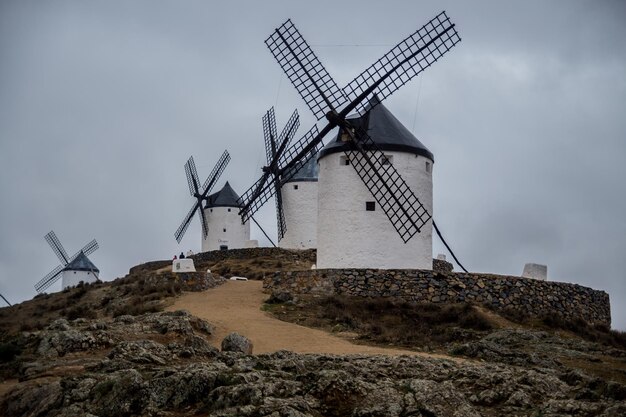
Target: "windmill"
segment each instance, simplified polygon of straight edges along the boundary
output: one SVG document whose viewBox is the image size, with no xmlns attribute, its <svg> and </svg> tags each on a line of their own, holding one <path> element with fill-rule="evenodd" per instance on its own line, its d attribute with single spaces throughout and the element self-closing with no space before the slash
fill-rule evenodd
<svg viewBox="0 0 626 417">
<path fill-rule="evenodd" d="M 93 282 L 97 280 L 99 271 L 91 261 L 86 257 L 99 248 L 98 244 L 95 239 L 88 243 L 78 252 L 71 257 L 69 257 L 66 251 L 53 231 L 45 235 L 45 239 L 51 247 L 61 262 L 61 264 L 54 269 L 36 284 L 35 288 L 38 293 L 42 293 L 53 284 L 62 276 L 62 285 L 64 289 L 70 286 L 76 285 L 81 281 L 87 283 Z"/>
<path fill-rule="evenodd" d="M 279 145 L 285 142 L 288 147 L 299 126 L 299 117 L 296 109 L 282 130 L 279 137 L 277 133 L 274 108 L 272 106 L 263 117 L 262 121 L 268 170 L 272 176 L 274 188 L 277 222 L 277 231 L 279 246 L 289 248 L 303 248 L 302 242 L 312 241 L 316 232 L 313 227 L 309 233 L 302 233 L 303 226 L 314 216 L 317 208 L 317 189 L 314 194 L 301 189 L 297 194 L 298 184 L 287 188 L 287 182 L 282 179 L 283 173 L 278 165 L 272 165 L 272 160 L 277 156 Z M 284 177 L 292 177 L 291 181 L 300 179 L 298 173 L 301 176 L 311 162 L 315 163 L 314 158 L 310 157 L 308 164 L 304 165 L 300 171 L 293 176 L 288 173 Z M 286 198 L 282 198 L 284 189 Z M 288 224 L 290 231 L 287 235 Z"/>
<path fill-rule="evenodd" d="M 349 150 L 344 151 L 346 158 L 368 191 L 381 208 L 397 233 L 405 244 L 429 222 L 431 215 L 372 138 L 368 134 L 366 129 L 350 121 L 347 116 L 353 112 L 364 114 L 436 61 L 460 41 L 454 25 L 443 11 L 421 28 L 403 40 L 346 86 L 340 89 L 291 21 L 287 20 L 266 39 L 265 43 L 296 89 L 318 120 L 326 119 L 326 124 L 319 132 L 316 126 L 312 127 L 310 140 L 296 142 L 284 164 L 283 171 L 288 170 L 300 163 L 305 156 L 311 153 L 331 130 L 338 127 Z M 245 195 L 241 211 L 243 219 L 262 201 L 268 199 L 275 191 L 264 175 Z M 318 239 L 324 231 L 318 225 Z M 375 101 L 369 100 L 374 93 L 379 98 Z"/>
<path fill-rule="evenodd" d="M 184 166 L 186 173 L 190 195 L 196 199 L 196 201 L 175 233 L 175 237 L 178 243 L 181 241 L 194 215 L 197 211 L 201 221 L 203 234 L 202 233 L 203 240 L 207 238 L 209 230 L 202 206 L 203 202 L 208 199 L 208 194 L 212 189 L 223 172 L 230 160 L 230 155 L 226 149 L 205 181 L 201 188 L 193 156 L 191 156 Z"/>
<path fill-rule="evenodd" d="M 293 144 L 291 142 L 299 125 L 297 110 L 292 115 L 278 137 L 276 133 L 276 126 L 273 107 L 266 114 L 263 118 L 263 125 L 268 165 L 262 168 L 264 174 L 237 200 L 241 209 L 239 213 L 243 222 L 248 221 L 263 205 L 268 200 L 276 194 L 277 223 L 279 240 L 285 235 L 287 228 L 283 210 L 281 186 L 292 178 L 309 160 L 312 155 L 323 146 L 320 139 L 310 152 L 296 160 L 293 159 L 299 152 L 304 147 L 318 134 L 317 126 L 313 126 L 306 134 Z"/>
<path fill-rule="evenodd" d="M 250 241 L 250 226 L 249 222 L 243 222 L 239 214 L 240 206 L 238 202 L 239 197 L 227 181 L 221 190 L 208 196 L 206 204 L 204 208 L 204 214 L 208 228 L 208 235 L 203 239 L 202 246 L 202 252 L 214 250 L 223 250 L 253 247 L 258 245 L 257 241 Z"/>
</svg>

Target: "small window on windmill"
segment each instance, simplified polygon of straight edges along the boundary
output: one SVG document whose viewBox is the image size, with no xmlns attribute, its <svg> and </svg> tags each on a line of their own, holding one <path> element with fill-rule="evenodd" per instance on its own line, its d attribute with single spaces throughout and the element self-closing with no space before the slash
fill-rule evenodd
<svg viewBox="0 0 626 417">
<path fill-rule="evenodd" d="M 224 227 L 223 232 L 226 232 L 226 228 L 225 229 Z"/>
<path fill-rule="evenodd" d="M 231 210 L 232 209 L 228 208 L 228 212 L 231 212 Z"/>
<path fill-rule="evenodd" d="M 211 207 L 210 212 L 213 212 L 213 209 Z"/>
<path fill-rule="evenodd" d="M 432 168 L 431 167 L 431 163 L 428 161 L 426 161 L 425 164 L 426 172 L 430 173 Z"/>
<path fill-rule="evenodd" d="M 295 190 L 299 189 L 298 188 L 298 185 L 294 185 L 293 188 Z"/>
<path fill-rule="evenodd" d="M 350 160 L 346 155 L 340 157 L 340 165 L 344 166 L 346 165 L 350 165 Z"/>
<path fill-rule="evenodd" d="M 393 156 L 391 155 L 383 155 L 381 159 L 382 166 L 383 165 L 388 165 L 392 164 L 393 160 Z"/>
<path fill-rule="evenodd" d="M 375 211 L 375 202 L 373 201 L 367 201 L 366 204 L 366 211 Z"/>
<path fill-rule="evenodd" d="M 343 130 L 342 131 L 340 138 L 341 141 L 346 142 L 351 140 L 351 134 L 354 135 L 354 129 L 351 129 L 349 134 L 347 131 Z"/>
</svg>

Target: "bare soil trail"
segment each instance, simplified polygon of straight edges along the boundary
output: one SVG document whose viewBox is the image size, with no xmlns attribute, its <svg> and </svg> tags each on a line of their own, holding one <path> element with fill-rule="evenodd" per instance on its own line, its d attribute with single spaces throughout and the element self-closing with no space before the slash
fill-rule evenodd
<svg viewBox="0 0 626 417">
<path fill-rule="evenodd" d="M 229 332 L 237 332 L 247 337 L 253 342 L 255 354 L 287 350 L 299 353 L 352 354 L 416 355 L 441 358 L 458 361 L 458 358 L 399 349 L 378 347 L 354 344 L 347 340 L 321 330 L 313 329 L 295 324 L 281 321 L 261 310 L 262 303 L 269 297 L 262 290 L 262 281 L 228 281 L 224 284 L 208 291 L 183 293 L 168 309 L 170 311 L 183 309 L 198 317 L 205 319 L 216 327 L 211 343 L 219 349 L 221 341 Z"/>
</svg>

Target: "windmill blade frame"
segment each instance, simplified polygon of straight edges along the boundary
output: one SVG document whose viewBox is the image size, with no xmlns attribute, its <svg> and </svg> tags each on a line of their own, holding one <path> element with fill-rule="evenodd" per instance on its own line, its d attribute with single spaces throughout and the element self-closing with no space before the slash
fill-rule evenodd
<svg viewBox="0 0 626 417">
<path fill-rule="evenodd" d="M 277 182 L 275 177 L 270 175 L 269 170 L 266 170 L 262 176 L 247 190 L 242 194 L 238 201 L 241 206 L 240 214 L 244 223 L 257 212 L 265 202 L 275 194 L 276 190 L 274 183 Z M 309 147 L 319 151 L 321 140 L 312 145 L 312 139 L 318 135 L 317 125 L 315 125 L 288 149 L 284 153 L 278 160 L 279 165 L 288 160 L 290 161 L 279 169 L 281 184 L 290 179 L 297 172 L 292 169 L 300 161 L 289 159 L 293 155 L 300 153 L 302 149 Z"/>
<path fill-rule="evenodd" d="M 354 150 L 344 152 L 350 163 L 363 183 L 375 199 L 405 243 L 413 237 L 430 220 L 431 215 L 379 147 L 363 129 L 359 128 L 354 134 L 359 138 L 350 142 Z"/>
<path fill-rule="evenodd" d="M 188 183 L 189 190 L 191 196 L 197 196 L 200 192 L 199 187 L 200 189 L 200 183 L 197 172 L 193 156 L 190 156 L 184 167 Z"/>
<path fill-rule="evenodd" d="M 267 185 L 268 178 L 272 184 L 274 180 L 273 175 L 270 180 L 270 172 L 264 172 L 264 174 L 249 188 L 241 195 L 237 201 L 241 208 L 239 213 L 242 218 L 242 222 L 244 223 L 253 216 L 256 212 L 272 195 L 259 204 L 255 204 L 255 201 L 262 195 Z"/>
<path fill-rule="evenodd" d="M 275 151 L 282 156 L 283 152 L 290 146 L 292 140 L 300 126 L 299 115 L 296 108 L 292 114 L 283 128 L 277 142 L 282 145 Z M 279 157 L 278 167 L 280 167 L 280 159 Z"/>
<path fill-rule="evenodd" d="M 185 217 L 180 225 L 175 232 L 174 237 L 179 244 L 187 230 L 196 210 L 200 210 L 199 214 L 204 237 L 208 236 L 208 227 L 206 219 L 203 213 L 202 204 L 206 199 L 208 194 L 215 185 L 230 161 L 231 158 L 227 150 L 225 150 L 209 175 L 205 181 L 200 192 L 199 187 L 199 180 L 192 155 L 185 164 L 185 170 L 191 195 L 196 198 L 196 201 Z"/>
<path fill-rule="evenodd" d="M 178 228 L 175 233 L 175 237 L 178 243 L 181 241 L 192 219 L 195 212 L 198 208 L 198 203 L 197 203 L 192 206 L 192 207 L 183 220 L 183 221 Z"/>
<path fill-rule="evenodd" d="M 313 51 L 289 18 L 266 39 L 265 43 L 294 86 L 318 120 L 322 119 L 326 115 L 327 107 L 334 109 L 338 108 L 347 101 L 345 95 L 321 63 Z M 302 77 L 303 73 L 306 77 Z"/>
<path fill-rule="evenodd" d="M 282 154 L 278 164 L 281 166 L 281 173 L 283 182 L 290 180 L 297 171 L 297 170 L 290 169 L 300 161 L 296 157 L 304 152 L 302 151 L 311 144 L 314 145 L 304 154 L 306 155 L 312 152 L 317 153 L 324 145 L 322 138 L 316 140 L 319 132 L 317 125 L 313 125 L 301 138 Z M 291 174 L 288 178 L 286 177 L 287 171 Z"/>
<path fill-rule="evenodd" d="M 99 245 L 95 239 L 94 239 L 88 243 L 78 252 L 76 254 L 72 256 L 71 260 L 74 260 L 80 253 L 81 252 L 86 256 L 90 255 L 98 249 L 99 249 Z"/>
<path fill-rule="evenodd" d="M 274 107 L 271 107 L 262 118 L 262 125 L 263 129 L 265 146 L 266 154 L 266 161 L 268 165 L 270 165 L 274 157 L 276 150 L 276 139 L 278 135 L 277 131 L 275 115 L 274 111 Z"/>
<path fill-rule="evenodd" d="M 38 293 L 40 293 L 44 291 L 57 281 L 60 274 L 66 266 L 64 265 L 60 265 L 51 271 L 35 285 L 35 288 Z"/>
<path fill-rule="evenodd" d="M 208 225 L 205 214 L 201 206 L 198 212 L 198 213 L 200 220 L 202 226 L 203 236 L 206 237 L 208 236 L 208 232 L 209 230 Z"/>
<path fill-rule="evenodd" d="M 372 93 L 376 93 L 381 101 L 390 95 L 434 63 L 453 47 L 461 41 L 453 23 L 444 11 L 399 43 L 342 89 L 350 101 L 360 100 L 362 104 L 356 107 L 357 112 L 361 114 L 368 102 L 362 100 Z M 373 91 L 369 82 L 373 79 L 380 80 Z M 364 93 L 365 97 L 359 99 Z"/>
<path fill-rule="evenodd" d="M 54 231 L 51 231 L 44 236 L 44 237 L 47 242 L 52 249 L 56 256 L 58 257 L 62 264 L 67 265 L 71 260 L 70 258 Z"/>
<path fill-rule="evenodd" d="M 227 150 L 225 150 L 219 159 L 214 168 L 209 175 L 205 181 L 202 188 L 202 198 L 205 198 L 207 195 L 213 188 L 221 176 L 223 172 L 228 164 L 230 162 L 231 158 Z"/>
<path fill-rule="evenodd" d="M 278 241 L 282 240 L 286 232 L 287 228 L 286 222 L 283 209 L 282 193 L 281 189 L 283 185 L 277 180 L 274 181 L 275 191 L 275 200 L 277 219 L 277 227 Z"/>
</svg>

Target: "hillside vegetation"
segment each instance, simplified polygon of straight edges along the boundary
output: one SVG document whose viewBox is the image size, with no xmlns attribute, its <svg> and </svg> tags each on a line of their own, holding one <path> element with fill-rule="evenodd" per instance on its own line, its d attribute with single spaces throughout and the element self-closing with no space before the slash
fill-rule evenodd
<svg viewBox="0 0 626 417">
<path fill-rule="evenodd" d="M 358 299 L 342 297 L 301 297 L 291 294 L 273 294 L 262 309 L 281 320 L 325 330 L 358 343 L 400 347 L 419 352 L 435 352 L 440 356 L 301 355 L 284 351 L 254 356 L 219 351 L 213 347 L 215 331 L 210 319 L 202 320 L 184 311 L 162 312 L 183 291 L 220 285 L 220 275 L 260 278 L 277 270 L 309 269 L 315 255 L 311 251 L 257 250 L 199 254 L 194 257 L 198 271 L 212 270 L 214 277 L 202 287 L 192 287 L 205 272 L 184 276 L 170 273 L 170 261 L 151 262 L 132 268 L 127 276 L 111 282 L 82 285 L 58 293 L 41 295 L 18 305 L 0 309 L 0 416 L 151 416 L 176 417 L 187 415 L 300 417 L 307 416 L 535 416 L 626 416 L 626 335 L 580 322 L 567 323 L 550 318 L 533 319 L 510 312 L 501 316 L 481 306 L 395 303 L 387 299 Z"/>
</svg>

